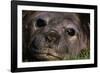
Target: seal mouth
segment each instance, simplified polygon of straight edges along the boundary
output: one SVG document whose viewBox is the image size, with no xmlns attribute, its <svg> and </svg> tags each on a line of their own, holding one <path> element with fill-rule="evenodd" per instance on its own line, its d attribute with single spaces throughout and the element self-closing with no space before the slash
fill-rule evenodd
<svg viewBox="0 0 100 73">
<path fill-rule="evenodd" d="M 58 56 L 54 55 L 50 53 L 46 53 L 47 56 L 56 58 L 57 59 L 62 60 L 62 58 Z"/>
<path fill-rule="evenodd" d="M 53 49 L 49 48 L 44 48 L 44 50 L 38 50 L 33 48 L 34 54 L 36 57 L 47 58 L 47 59 L 56 60 L 62 60 L 63 58 L 62 57 L 57 55 L 57 54 Z"/>
</svg>

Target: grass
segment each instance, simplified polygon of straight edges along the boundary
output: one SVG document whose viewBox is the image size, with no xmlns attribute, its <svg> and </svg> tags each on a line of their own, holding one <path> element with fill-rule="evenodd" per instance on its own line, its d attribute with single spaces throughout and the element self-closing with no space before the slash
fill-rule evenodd
<svg viewBox="0 0 100 73">
<path fill-rule="evenodd" d="M 74 60 L 85 59 L 89 59 L 90 57 L 90 50 L 89 49 L 85 49 L 81 51 L 79 55 L 75 56 L 70 56 L 65 58 L 65 60 Z"/>
</svg>

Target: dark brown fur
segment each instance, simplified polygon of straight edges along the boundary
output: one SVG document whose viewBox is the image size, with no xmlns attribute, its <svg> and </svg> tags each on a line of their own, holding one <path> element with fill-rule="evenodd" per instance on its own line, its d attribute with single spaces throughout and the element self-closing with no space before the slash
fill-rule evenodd
<svg viewBox="0 0 100 73">
<path fill-rule="evenodd" d="M 89 47 L 90 36 L 89 23 L 89 14 L 83 14 L 69 13 L 51 12 L 41 12 L 23 11 L 23 61 L 41 61 L 50 60 L 62 60 L 66 58 L 64 57 L 70 56 L 74 56 L 79 54 L 82 49 L 90 48 Z M 40 21 L 43 25 L 41 25 L 39 23 Z M 70 29 L 72 30 L 69 30 Z"/>
</svg>

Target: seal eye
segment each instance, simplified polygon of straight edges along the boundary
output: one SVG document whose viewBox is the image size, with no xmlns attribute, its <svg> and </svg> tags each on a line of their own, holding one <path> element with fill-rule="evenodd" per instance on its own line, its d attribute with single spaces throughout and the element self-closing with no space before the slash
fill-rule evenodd
<svg viewBox="0 0 100 73">
<path fill-rule="evenodd" d="M 40 19 L 37 19 L 36 23 L 36 27 L 42 27 L 46 26 L 46 22 L 42 19 L 38 18 Z"/>
<path fill-rule="evenodd" d="M 69 35 L 72 36 L 76 35 L 75 34 L 75 30 L 73 28 L 69 28 L 64 31 Z"/>
</svg>

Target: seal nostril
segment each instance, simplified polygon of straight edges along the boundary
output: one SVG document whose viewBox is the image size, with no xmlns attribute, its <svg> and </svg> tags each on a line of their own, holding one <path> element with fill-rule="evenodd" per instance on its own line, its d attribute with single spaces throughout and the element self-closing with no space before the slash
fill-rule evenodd
<svg viewBox="0 0 100 73">
<path fill-rule="evenodd" d="M 58 33 L 59 32 L 53 31 L 49 31 L 51 32 L 48 32 L 46 36 L 46 40 L 49 42 L 55 42 L 60 39 L 58 38 L 60 37 Z"/>
<path fill-rule="evenodd" d="M 49 36 L 46 36 L 46 41 L 51 42 L 52 40 L 53 39 Z"/>
</svg>

